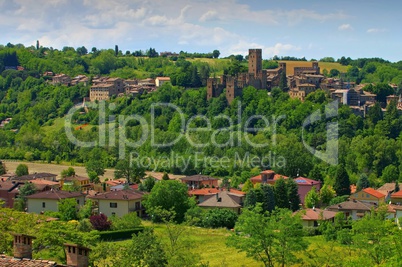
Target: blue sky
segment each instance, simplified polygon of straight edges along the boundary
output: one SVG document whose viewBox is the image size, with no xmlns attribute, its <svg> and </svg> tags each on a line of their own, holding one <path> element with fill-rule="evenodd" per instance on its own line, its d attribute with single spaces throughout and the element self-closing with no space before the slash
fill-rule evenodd
<svg viewBox="0 0 402 267">
<path fill-rule="evenodd" d="M 329 55 L 336 59 L 342 56 L 359 57 L 380 57 L 392 61 L 402 60 L 402 31 L 400 19 L 402 7 L 402 3 L 388 0 L 380 1 L 357 1 L 335 0 L 331 1 L 267 0 L 88 0 L 0 0 L 0 44 L 13 43 L 21 43 L 27 46 L 36 44 L 36 40 L 40 40 L 41 45 L 60 49 L 64 46 L 86 46 L 89 50 L 94 46 L 99 49 L 112 48 L 117 44 L 122 51 L 146 50 L 151 46 L 159 52 L 167 51 L 210 52 L 215 49 L 220 50 L 223 57 L 232 54 L 246 54 L 249 48 L 263 48 L 263 58 L 269 58 L 275 55 L 303 57 L 319 59 Z"/>
</svg>

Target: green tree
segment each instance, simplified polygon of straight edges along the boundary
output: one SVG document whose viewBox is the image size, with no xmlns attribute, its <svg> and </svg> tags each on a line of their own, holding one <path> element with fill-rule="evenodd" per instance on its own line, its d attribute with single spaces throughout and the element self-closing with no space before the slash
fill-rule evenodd
<svg viewBox="0 0 402 267">
<path fill-rule="evenodd" d="M 335 192 L 332 188 L 332 187 L 326 184 L 324 184 L 320 191 L 320 199 L 323 205 L 328 205 L 335 196 Z"/>
<path fill-rule="evenodd" d="M 320 197 L 315 187 L 313 187 L 306 195 L 304 201 L 304 205 L 308 208 L 312 208 L 318 206 L 320 201 Z"/>
<path fill-rule="evenodd" d="M 155 184 L 155 178 L 154 178 L 150 176 L 146 178 L 139 186 L 139 190 L 147 192 L 151 192 L 151 191 Z"/>
<path fill-rule="evenodd" d="M 395 182 L 399 177 L 399 172 L 397 167 L 391 164 L 391 165 L 386 166 L 383 171 L 382 174 L 381 178 L 384 183 L 386 183 Z"/>
<path fill-rule="evenodd" d="M 210 209 L 206 212 L 203 215 L 201 223 L 204 227 L 211 228 L 219 228 L 224 227 L 230 229 L 232 229 L 234 226 L 238 216 L 237 215 L 234 211 L 226 209 L 222 209 L 216 208 L 218 209 Z"/>
<path fill-rule="evenodd" d="M 163 177 L 162 175 L 162 180 L 169 180 L 170 179 L 168 173 L 164 172 Z"/>
<path fill-rule="evenodd" d="M 239 217 L 235 227 L 235 232 L 227 240 L 228 245 L 246 253 L 248 257 L 252 257 L 256 260 L 261 262 L 268 267 L 274 267 L 275 265 L 284 266 L 296 263 L 298 259 L 294 253 L 301 251 L 307 248 L 307 244 L 303 237 L 303 229 L 300 216 L 293 216 L 291 211 L 284 209 L 278 209 L 271 213 L 263 212 L 261 205 L 257 205 L 254 210 L 245 209 Z"/>
<path fill-rule="evenodd" d="M 25 210 L 27 201 L 27 196 L 34 194 L 37 192 L 37 188 L 36 188 L 35 184 L 27 182 L 22 186 L 19 189 L 19 193 L 14 203 L 14 207 L 16 210 L 23 211 Z"/>
<path fill-rule="evenodd" d="M 70 167 L 69 168 L 62 171 L 61 174 L 62 178 L 74 176 L 76 174 L 74 168 Z"/>
<path fill-rule="evenodd" d="M 300 197 L 298 191 L 298 186 L 296 182 L 292 179 L 290 177 L 287 181 L 288 193 L 289 206 L 290 210 L 295 211 L 299 210 L 300 206 Z"/>
<path fill-rule="evenodd" d="M 164 218 L 162 212 L 166 212 L 173 211 L 175 216 L 174 221 L 179 223 L 184 221 L 184 215 L 188 209 L 195 205 L 195 200 L 188 198 L 187 186 L 179 181 L 175 180 L 163 180 L 155 184 L 155 185 L 151 191 L 145 198 L 144 205 L 148 213 L 154 221 L 160 221 Z"/>
<path fill-rule="evenodd" d="M 382 266 L 390 258 L 394 255 L 395 251 L 392 245 L 383 245 L 386 244 L 391 244 L 392 237 L 396 231 L 399 231 L 390 220 L 384 220 L 384 216 L 379 212 L 373 212 L 371 214 L 367 214 L 361 219 L 354 222 L 352 226 L 353 236 L 353 242 L 356 247 L 360 249 L 365 257 L 369 258 L 371 262 L 370 266 Z"/>
<path fill-rule="evenodd" d="M 359 178 L 356 184 L 356 187 L 357 191 L 361 191 L 363 189 L 370 187 L 370 184 L 367 174 L 363 173 L 361 174 L 360 174 Z"/>
<path fill-rule="evenodd" d="M 75 198 L 67 198 L 59 201 L 58 206 L 58 211 L 60 214 L 60 219 L 63 221 L 77 220 L 78 219 L 77 206 L 77 202 Z"/>
<path fill-rule="evenodd" d="M 139 183 L 141 179 L 145 176 L 145 172 L 143 168 L 137 165 L 131 163 L 128 159 L 126 159 L 118 161 L 115 167 L 115 178 L 126 178 L 128 182 L 133 183 Z"/>
<path fill-rule="evenodd" d="M 91 175 L 93 178 L 95 173 L 96 176 L 100 176 L 104 175 L 105 171 L 105 166 L 103 161 L 102 160 L 90 159 L 90 160 L 86 162 L 85 166 L 87 173 L 91 179 Z"/>
<path fill-rule="evenodd" d="M 242 188 L 242 191 L 247 193 L 248 192 L 252 189 L 253 189 L 253 182 L 252 184 L 251 180 L 247 179 Z"/>
<path fill-rule="evenodd" d="M 127 266 L 150 267 L 160 267 L 167 266 L 167 256 L 164 250 L 164 247 L 160 239 L 154 232 L 153 228 L 145 228 L 144 230 L 136 235 L 134 235 L 129 245 L 124 249 L 121 257 L 118 257 L 117 261 L 113 262 L 113 265 L 118 266 Z"/>
<path fill-rule="evenodd" d="M 350 183 L 349 176 L 343 164 L 340 164 L 337 169 L 336 171 L 335 178 L 334 189 L 337 195 L 337 196 L 350 195 Z"/>
<path fill-rule="evenodd" d="M 129 212 L 121 217 L 113 216 L 112 215 L 109 219 L 111 220 L 112 224 L 112 230 L 122 230 L 133 229 L 138 227 L 141 226 L 141 219 L 137 216 L 136 212 Z"/>
<path fill-rule="evenodd" d="M 274 186 L 275 198 L 276 207 L 279 208 L 289 208 L 288 189 L 288 187 L 286 181 L 282 177 L 276 181 Z"/>
<path fill-rule="evenodd" d="M 330 77 L 338 77 L 340 73 L 340 71 L 336 69 L 331 69 L 329 73 Z"/>
<path fill-rule="evenodd" d="M 92 201 L 91 199 L 87 199 L 84 205 L 82 205 L 79 209 L 78 214 L 78 218 L 82 220 L 83 219 L 88 219 L 92 214 L 93 206 L 94 206 Z"/>
<path fill-rule="evenodd" d="M 288 86 L 287 85 L 287 79 L 286 72 L 283 71 L 280 76 L 279 87 L 282 91 L 285 91 L 286 90 Z"/>
<path fill-rule="evenodd" d="M 19 176 L 27 175 L 29 174 L 28 170 L 28 166 L 25 164 L 19 164 L 16 169 L 16 175 Z"/>
<path fill-rule="evenodd" d="M 220 51 L 218 50 L 213 50 L 213 52 L 212 53 L 214 58 L 219 58 L 220 54 Z"/>
</svg>

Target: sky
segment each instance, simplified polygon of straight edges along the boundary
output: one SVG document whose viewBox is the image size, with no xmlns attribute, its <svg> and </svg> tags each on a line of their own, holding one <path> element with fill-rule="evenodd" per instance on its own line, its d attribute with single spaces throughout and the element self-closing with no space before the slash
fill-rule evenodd
<svg viewBox="0 0 402 267">
<path fill-rule="evenodd" d="M 60 49 L 66 46 L 105 49 L 114 48 L 116 44 L 122 52 L 155 48 L 157 52 L 169 51 L 174 52 L 186 51 L 207 53 L 216 49 L 221 52 L 221 57 L 237 54 L 247 55 L 249 48 L 263 48 L 263 59 L 271 59 L 274 55 L 302 57 L 318 59 L 325 57 L 339 58 L 343 56 L 354 58 L 369 57 L 380 57 L 394 62 L 402 60 L 402 30 L 400 19 L 402 7 L 402 1 L 379 0 L 334 0 L 330 1 L 314 0 L 305 1 L 295 0 L 126 0 L 0 0 L 0 44 L 21 43 L 26 46 L 35 45 L 37 39 L 42 46 Z"/>
</svg>

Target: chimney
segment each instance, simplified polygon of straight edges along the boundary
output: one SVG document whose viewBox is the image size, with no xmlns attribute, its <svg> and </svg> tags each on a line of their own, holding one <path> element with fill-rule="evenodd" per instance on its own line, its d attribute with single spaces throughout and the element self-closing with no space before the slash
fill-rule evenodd
<svg viewBox="0 0 402 267">
<path fill-rule="evenodd" d="M 26 258 L 31 259 L 32 257 L 32 240 L 36 238 L 35 237 L 23 234 L 12 233 L 13 237 L 14 237 L 13 244 L 13 249 L 14 257 L 17 258 L 21 258 L 19 259 Z"/>
<path fill-rule="evenodd" d="M 68 266 L 81 267 L 88 267 L 89 265 L 89 255 L 90 249 L 85 247 L 80 246 L 76 244 L 64 244 L 65 248 L 66 258 L 66 262 Z"/>
</svg>

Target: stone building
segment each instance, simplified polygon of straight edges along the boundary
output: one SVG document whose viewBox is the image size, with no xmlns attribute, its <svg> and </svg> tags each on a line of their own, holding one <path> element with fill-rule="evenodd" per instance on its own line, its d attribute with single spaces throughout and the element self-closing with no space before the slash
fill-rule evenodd
<svg viewBox="0 0 402 267">
<path fill-rule="evenodd" d="M 207 98 L 208 100 L 214 97 L 218 97 L 226 87 L 226 98 L 229 104 L 238 96 L 240 96 L 244 87 L 252 86 L 258 89 L 268 89 L 273 84 L 279 84 L 280 74 L 284 71 L 286 71 L 286 63 L 281 63 L 279 68 L 274 70 L 268 70 L 262 69 L 262 49 L 249 49 L 248 73 L 240 73 L 235 76 L 223 75 L 220 79 L 210 78 L 207 81 Z"/>
<path fill-rule="evenodd" d="M 119 78 L 102 78 L 104 79 L 93 80 L 93 85 L 91 86 L 90 93 L 90 101 L 94 101 L 109 100 L 112 96 L 116 96 L 122 93 L 125 93 L 125 86 L 123 80 Z"/>
</svg>

